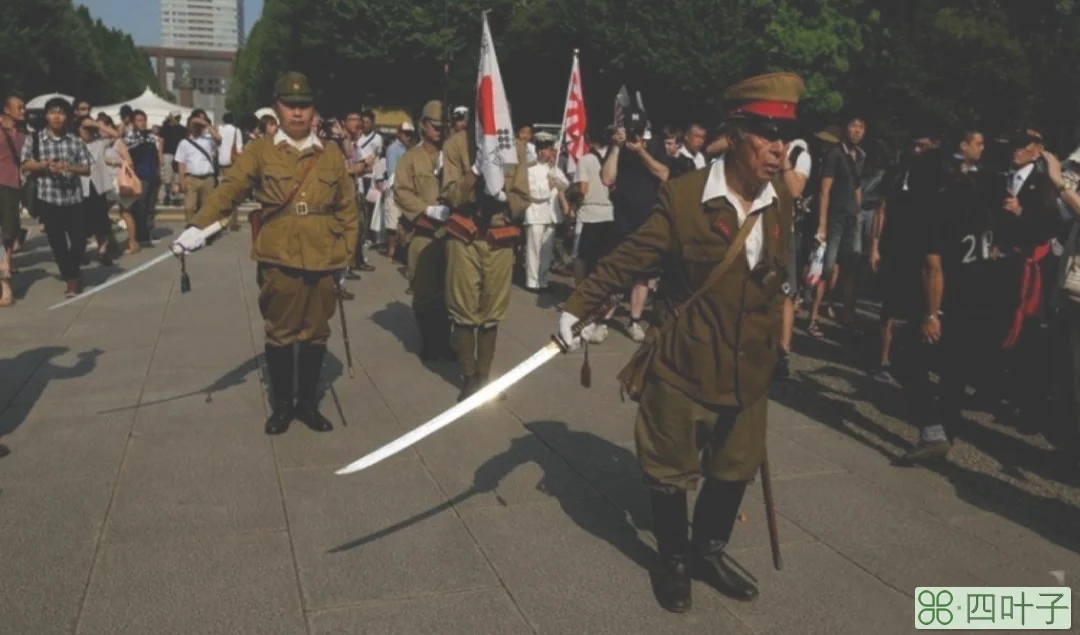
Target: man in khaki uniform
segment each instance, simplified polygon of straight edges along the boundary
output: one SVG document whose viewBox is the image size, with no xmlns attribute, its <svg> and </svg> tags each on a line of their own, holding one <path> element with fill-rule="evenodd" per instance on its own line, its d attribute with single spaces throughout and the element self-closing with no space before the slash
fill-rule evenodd
<svg viewBox="0 0 1080 635">
<path fill-rule="evenodd" d="M 664 184 L 647 222 L 598 264 L 594 274 L 582 282 L 566 303 L 560 319 L 560 337 L 573 347 L 580 344 L 570 328 L 612 294 L 627 290 L 639 274 L 663 263 L 665 303 L 658 301 L 660 322 L 668 327 L 651 333 L 658 337 L 639 404 L 635 433 L 639 462 L 651 491 L 654 528 L 662 563 L 655 586 L 658 602 L 669 611 L 684 612 L 690 609 L 690 570 L 726 595 L 745 601 L 757 596 L 757 589 L 724 552 L 748 481 L 753 478 L 765 457 L 767 391 L 776 361 L 793 210 L 791 196 L 782 181 L 782 165 L 787 143 L 793 138 L 796 105 L 805 88 L 801 78 L 785 73 L 756 77 L 736 84 L 725 93 L 731 145 L 710 169 L 694 171 Z M 688 537 L 687 494 L 704 477 L 694 512 L 692 541 Z M 712 271 L 725 259 L 730 245 L 733 250 L 727 267 L 714 284 L 705 285 Z M 700 296 L 676 315 L 671 311 L 701 289 Z M 745 246 L 733 246 L 745 226 Z"/>
<path fill-rule="evenodd" d="M 277 80 L 275 110 L 281 126 L 275 136 L 258 139 L 247 147 L 192 220 L 192 225 L 174 243 L 189 252 L 204 246 L 199 229 L 225 219 L 252 189 L 261 209 L 253 220 L 253 229 L 258 228 L 252 244 L 252 258 L 258 262 L 260 285 L 259 305 L 266 331 L 265 355 L 273 394 L 273 411 L 264 428 L 269 435 L 285 433 L 294 417 L 320 433 L 332 430 L 332 424 L 317 410 L 316 389 L 330 333 L 329 321 L 335 311 L 336 293 L 335 276 L 352 261 L 359 224 L 353 183 L 347 173 L 344 156 L 336 144 L 324 144 L 311 132 L 313 94 L 305 75 L 290 72 Z M 295 407 L 293 401 L 294 368 L 299 379 Z M 294 360 L 293 344 L 299 349 Z"/>
<path fill-rule="evenodd" d="M 432 100 L 424 106 L 420 122 L 421 143 L 409 149 L 401 158 L 395 170 L 394 181 L 394 198 L 402 216 L 399 222 L 402 246 L 407 246 L 407 271 L 412 293 L 412 305 L 423 343 L 421 357 L 425 361 L 433 361 L 441 357 L 453 358 L 449 343 L 450 330 L 443 293 L 443 282 L 446 263 L 444 238 L 442 228 L 450 213 L 449 207 L 441 203 L 439 177 L 441 169 L 441 152 L 445 124 L 442 102 Z"/>
<path fill-rule="evenodd" d="M 518 164 L 506 167 L 504 188 L 496 199 L 483 192 L 477 197 L 477 176 L 473 173 L 468 133 L 459 130 L 444 145 L 444 169 L 441 194 L 455 212 L 447 225 L 447 265 L 445 278 L 447 307 L 453 323 L 458 359 L 463 378 L 460 402 L 487 384 L 495 352 L 498 323 L 504 319 L 509 302 L 514 260 L 514 247 L 522 234 L 521 221 L 530 203 L 526 149 L 524 142 L 516 140 Z"/>
</svg>

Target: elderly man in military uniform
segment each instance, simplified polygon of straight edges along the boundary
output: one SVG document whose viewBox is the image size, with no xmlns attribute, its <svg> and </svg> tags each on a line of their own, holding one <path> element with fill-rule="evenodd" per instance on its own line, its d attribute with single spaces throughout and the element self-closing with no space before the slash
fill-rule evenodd
<svg viewBox="0 0 1080 635">
<path fill-rule="evenodd" d="M 448 140 L 444 148 L 444 169 L 441 194 L 454 211 L 447 224 L 447 266 L 445 279 L 447 307 L 453 324 L 458 360 L 463 379 L 460 402 L 487 384 L 495 352 L 498 323 L 504 319 L 508 307 L 514 262 L 514 248 L 522 233 L 521 222 L 531 202 L 525 142 L 516 139 L 517 164 L 504 169 L 505 185 L 494 197 L 477 191 L 478 174 L 474 171 L 467 132 L 459 131 Z"/>
<path fill-rule="evenodd" d="M 189 252 L 204 246 L 199 229 L 222 220 L 253 191 L 261 208 L 252 218 L 253 233 L 252 258 L 257 261 L 260 285 L 259 304 L 266 330 L 265 355 L 273 397 L 273 411 L 264 428 L 269 435 L 284 434 L 295 417 L 317 432 L 329 432 L 334 426 L 317 409 L 316 392 L 337 297 L 335 277 L 352 262 L 359 225 L 354 186 L 346 170 L 345 157 L 335 143 L 324 144 L 312 133 L 313 93 L 305 75 L 288 72 L 275 85 L 275 110 L 281 125 L 276 135 L 255 140 L 238 158 L 175 244 Z M 295 406 L 293 388 L 294 372 L 298 379 Z"/>
<path fill-rule="evenodd" d="M 647 361 L 635 430 L 638 459 L 650 489 L 655 534 L 661 559 L 655 587 L 658 602 L 669 611 L 684 612 L 691 608 L 691 573 L 736 600 L 751 600 L 758 594 L 755 586 L 725 552 L 748 480 L 752 480 L 765 458 L 767 390 L 776 360 L 793 211 L 792 198 L 782 180 L 783 159 L 804 85 L 798 76 L 784 73 L 756 77 L 737 84 L 726 91 L 729 149 L 708 169 L 698 170 L 665 183 L 646 222 L 603 260 L 567 301 L 559 325 L 561 338 L 573 347 L 581 345 L 570 329 L 613 294 L 627 290 L 642 273 L 662 265 L 664 280 L 659 322 L 644 345 L 656 345 Z M 687 493 L 704 479 L 694 511 L 692 539 L 688 537 Z"/>
<path fill-rule="evenodd" d="M 430 101 L 423 108 L 420 123 L 421 143 L 410 148 L 401 158 L 395 170 L 394 183 L 394 199 L 403 216 L 400 221 L 402 245 L 407 247 L 407 272 L 413 297 L 412 304 L 416 321 L 422 337 L 421 360 L 432 361 L 444 357 L 452 359 L 453 353 L 449 346 L 450 326 L 446 311 L 443 290 L 446 261 L 443 226 L 451 211 L 440 199 L 441 152 L 445 124 L 442 102 Z"/>
</svg>

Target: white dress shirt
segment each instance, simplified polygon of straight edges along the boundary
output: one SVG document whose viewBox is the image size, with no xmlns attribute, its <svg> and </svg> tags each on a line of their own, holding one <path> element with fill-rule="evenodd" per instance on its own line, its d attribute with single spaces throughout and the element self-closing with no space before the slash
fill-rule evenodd
<svg viewBox="0 0 1080 635">
<path fill-rule="evenodd" d="M 563 217 L 561 207 L 558 203 L 558 192 L 566 189 L 569 185 L 569 180 L 559 167 L 538 163 L 528 168 L 528 175 L 531 203 L 525 213 L 524 225 L 556 224 L 561 222 Z M 557 187 L 552 188 L 548 177 L 554 178 Z"/>
<path fill-rule="evenodd" d="M 685 146 L 680 146 L 678 153 L 681 156 L 691 159 L 696 169 L 700 169 L 706 167 L 707 163 L 705 157 L 700 152 L 696 154 L 692 154 L 687 150 Z"/>
<path fill-rule="evenodd" d="M 1010 178 L 1009 191 L 1014 195 L 1018 194 L 1027 179 L 1033 171 L 1035 166 L 1033 162 L 1017 170 L 1010 170 Z"/>
<path fill-rule="evenodd" d="M 216 145 L 209 133 L 205 133 L 196 139 L 189 136 L 184 138 L 179 144 L 174 159 L 178 163 L 184 165 L 188 176 L 195 176 L 202 177 L 214 175 L 214 165 L 208 160 L 207 156 L 213 157 L 216 151 Z M 205 152 L 206 156 L 193 146 L 197 143 Z"/>
<path fill-rule="evenodd" d="M 233 163 L 233 159 L 231 151 L 234 147 L 237 155 L 243 150 L 242 137 L 239 130 L 235 125 L 229 124 L 225 124 L 218 130 L 221 137 L 221 142 L 219 147 L 218 164 L 223 167 L 229 166 Z"/>
<path fill-rule="evenodd" d="M 726 153 L 713 162 L 702 196 L 702 203 L 720 197 L 725 197 L 737 212 L 740 228 L 749 216 L 769 206 L 778 198 L 776 192 L 771 183 L 766 184 L 752 204 L 749 213 L 745 212 L 737 198 L 729 191 L 726 181 L 725 168 Z M 761 221 L 758 221 L 748 237 L 745 244 L 746 257 L 751 270 L 760 262 L 764 243 L 764 232 Z"/>
</svg>

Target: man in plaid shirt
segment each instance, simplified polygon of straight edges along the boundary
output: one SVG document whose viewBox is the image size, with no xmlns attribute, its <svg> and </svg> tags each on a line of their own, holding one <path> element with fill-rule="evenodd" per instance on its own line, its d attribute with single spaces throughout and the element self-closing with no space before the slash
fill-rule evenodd
<svg viewBox="0 0 1080 635">
<path fill-rule="evenodd" d="M 63 279 L 67 282 L 67 297 L 73 297 L 82 291 L 80 270 L 86 243 L 81 176 L 89 176 L 92 159 L 84 142 L 67 131 L 66 122 L 70 115 L 70 105 L 64 98 L 53 98 L 46 103 L 47 130 L 35 132 L 24 144 L 21 157 L 24 170 L 35 177 L 36 208 L 44 224 L 49 243 Z"/>
</svg>

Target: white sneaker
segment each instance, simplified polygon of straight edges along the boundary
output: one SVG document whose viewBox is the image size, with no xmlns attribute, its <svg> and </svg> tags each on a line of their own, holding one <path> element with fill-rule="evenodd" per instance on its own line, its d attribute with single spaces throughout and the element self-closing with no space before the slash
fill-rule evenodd
<svg viewBox="0 0 1080 635">
<path fill-rule="evenodd" d="M 628 334 L 634 342 L 642 342 L 645 338 L 645 331 L 642 327 L 639 322 L 633 322 L 628 328 Z"/>
<path fill-rule="evenodd" d="M 607 339 L 609 332 L 608 326 L 602 324 L 597 326 L 588 339 L 589 343 L 596 344 L 601 344 Z"/>
</svg>

